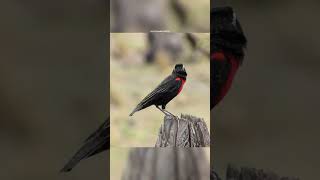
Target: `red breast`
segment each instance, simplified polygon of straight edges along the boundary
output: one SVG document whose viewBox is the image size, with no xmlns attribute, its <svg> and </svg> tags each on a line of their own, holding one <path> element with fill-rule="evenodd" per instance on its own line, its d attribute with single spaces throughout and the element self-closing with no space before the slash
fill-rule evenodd
<svg viewBox="0 0 320 180">
<path fill-rule="evenodd" d="M 213 53 L 213 55 L 211 56 L 211 60 L 212 59 L 215 61 L 222 61 L 226 60 L 226 58 L 223 52 L 217 52 Z"/>
<path fill-rule="evenodd" d="M 240 62 L 233 56 L 228 55 L 227 58 L 228 56 L 229 61 L 231 64 L 231 68 L 226 82 L 222 88 L 221 86 L 221 92 L 219 98 L 218 96 L 218 101 L 222 100 L 229 90 L 232 84 L 232 82 L 234 78 L 240 64 Z"/>
<path fill-rule="evenodd" d="M 183 88 L 184 84 L 185 84 L 186 80 L 179 77 L 178 77 L 174 80 L 179 81 L 183 82 L 182 83 L 180 87 L 179 86 L 178 95 L 180 93 Z"/>
</svg>

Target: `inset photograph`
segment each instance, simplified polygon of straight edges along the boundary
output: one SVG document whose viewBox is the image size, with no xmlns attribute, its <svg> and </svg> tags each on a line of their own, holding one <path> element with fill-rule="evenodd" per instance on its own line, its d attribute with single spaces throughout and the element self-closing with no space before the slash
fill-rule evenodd
<svg viewBox="0 0 320 180">
<path fill-rule="evenodd" d="M 210 1 L 208 0 L 134 0 L 110 0 L 110 22 L 111 32 L 143 32 L 158 31 L 181 32 L 197 32 L 210 33 Z"/>
<path fill-rule="evenodd" d="M 210 97 L 210 67 L 209 54 L 210 50 L 209 43 L 210 35 L 207 33 L 197 33 L 195 34 L 183 33 L 113 33 L 111 35 L 110 76 L 110 100 L 111 142 L 111 147 L 206 147 L 210 146 Z"/>
<path fill-rule="evenodd" d="M 202 180 L 209 180 L 210 172 L 210 166 L 209 162 L 210 156 L 210 152 L 209 148 L 116 148 L 111 150 L 110 155 L 110 161 L 112 165 L 110 171 L 110 179 L 113 180 L 119 179 L 124 180 L 148 180 L 152 179 L 161 180 L 175 180 L 179 179 Z"/>
</svg>

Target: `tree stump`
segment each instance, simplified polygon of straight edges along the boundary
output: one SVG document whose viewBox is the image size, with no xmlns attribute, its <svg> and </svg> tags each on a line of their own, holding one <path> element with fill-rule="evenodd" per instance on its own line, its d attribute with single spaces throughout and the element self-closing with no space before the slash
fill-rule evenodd
<svg viewBox="0 0 320 180">
<path fill-rule="evenodd" d="M 208 159 L 205 154 L 202 148 L 134 148 L 129 152 L 128 161 L 122 176 L 122 180 L 209 180 L 209 175 L 210 167 Z"/>
<path fill-rule="evenodd" d="M 158 139 L 155 146 L 158 147 L 210 147 L 210 135 L 206 124 L 203 119 L 189 115 L 181 115 L 181 119 L 173 116 L 164 116 L 164 124 L 160 128 Z"/>
<path fill-rule="evenodd" d="M 236 167 L 228 164 L 226 176 L 226 180 L 299 180 L 299 178 L 293 177 L 282 177 L 278 175 L 273 172 L 269 171 L 265 171 L 261 169 L 259 169 L 243 167 L 239 169 Z M 221 180 L 218 176 L 214 171 L 211 171 L 210 178 L 210 180 Z"/>
</svg>

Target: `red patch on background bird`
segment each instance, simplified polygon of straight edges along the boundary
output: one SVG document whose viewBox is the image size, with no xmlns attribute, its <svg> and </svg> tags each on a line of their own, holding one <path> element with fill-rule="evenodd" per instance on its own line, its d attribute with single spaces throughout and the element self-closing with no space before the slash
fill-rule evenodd
<svg viewBox="0 0 320 180">
<path fill-rule="evenodd" d="M 220 96 L 218 97 L 218 101 L 222 100 L 223 98 L 227 93 L 231 86 L 233 80 L 238 69 L 240 65 L 239 60 L 235 59 L 235 57 L 231 56 L 227 56 L 230 58 L 231 68 L 230 73 L 229 73 L 227 81 L 223 87 L 222 87 Z"/>
<path fill-rule="evenodd" d="M 226 59 L 225 55 L 223 54 L 225 53 L 220 52 L 216 52 L 212 54 L 211 58 L 214 60 L 218 61 L 222 61 Z"/>
<path fill-rule="evenodd" d="M 181 80 L 182 83 L 180 87 L 179 86 L 178 95 L 180 93 L 184 85 L 186 80 L 183 79 L 179 77 L 178 77 L 174 80 L 179 81 Z"/>
</svg>

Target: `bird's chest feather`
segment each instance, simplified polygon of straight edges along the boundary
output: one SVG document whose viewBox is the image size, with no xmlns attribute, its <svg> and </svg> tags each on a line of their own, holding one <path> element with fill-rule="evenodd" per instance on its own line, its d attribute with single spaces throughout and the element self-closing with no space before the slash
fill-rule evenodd
<svg viewBox="0 0 320 180">
<path fill-rule="evenodd" d="M 178 76 L 175 80 L 175 81 L 179 81 L 181 83 L 179 89 L 178 90 L 178 94 L 181 92 L 186 81 L 186 80 L 179 77 Z"/>
</svg>

